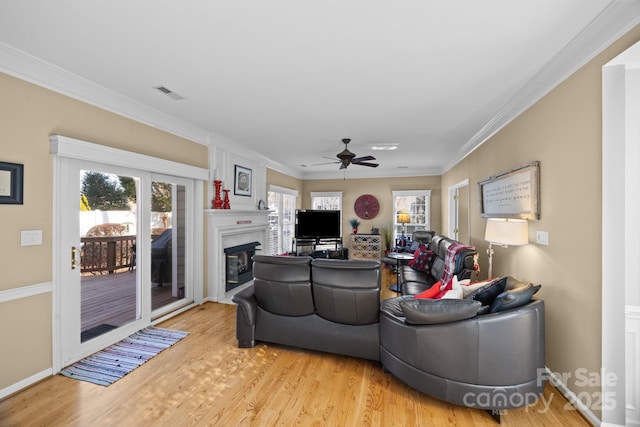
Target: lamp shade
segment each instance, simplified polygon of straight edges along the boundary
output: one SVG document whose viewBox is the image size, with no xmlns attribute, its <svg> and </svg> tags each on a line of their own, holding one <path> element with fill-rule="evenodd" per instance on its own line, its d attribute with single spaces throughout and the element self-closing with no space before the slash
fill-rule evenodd
<svg viewBox="0 0 640 427">
<path fill-rule="evenodd" d="M 405 224 L 410 222 L 410 217 L 408 213 L 404 212 L 400 212 L 397 216 L 397 222 L 401 224 Z"/>
<path fill-rule="evenodd" d="M 528 243 L 528 223 L 526 220 L 512 219 L 503 219 L 491 218 L 487 220 L 485 236 L 485 240 L 492 243 L 504 245 L 510 245 L 514 246 L 523 245 Z"/>
</svg>

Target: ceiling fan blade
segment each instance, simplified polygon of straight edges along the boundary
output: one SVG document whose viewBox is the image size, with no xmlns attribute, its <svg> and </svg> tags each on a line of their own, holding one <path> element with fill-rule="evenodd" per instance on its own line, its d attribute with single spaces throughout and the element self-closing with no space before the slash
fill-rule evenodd
<svg viewBox="0 0 640 427">
<path fill-rule="evenodd" d="M 335 164 L 342 163 L 339 161 L 331 161 L 333 162 L 329 162 L 313 164 L 310 166 L 317 166 L 322 165 Z"/>
<path fill-rule="evenodd" d="M 359 162 L 372 160 L 376 160 L 376 158 L 370 155 L 366 155 L 368 156 L 365 156 L 354 158 L 350 161 L 355 162 Z"/>
<path fill-rule="evenodd" d="M 350 162 L 343 161 L 342 160 L 341 165 L 339 169 L 346 169 L 348 167 L 349 163 Z"/>
<path fill-rule="evenodd" d="M 366 166 L 371 167 L 378 167 L 379 165 L 380 164 L 365 162 L 352 162 L 353 164 L 358 165 Z"/>
</svg>

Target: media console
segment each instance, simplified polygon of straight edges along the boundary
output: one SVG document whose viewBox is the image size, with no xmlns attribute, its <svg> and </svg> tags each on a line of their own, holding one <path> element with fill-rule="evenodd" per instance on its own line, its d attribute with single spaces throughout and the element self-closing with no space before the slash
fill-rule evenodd
<svg viewBox="0 0 640 427">
<path fill-rule="evenodd" d="M 348 259 L 347 252 L 343 245 L 342 239 L 338 238 L 296 238 L 294 241 L 294 252 L 296 256 L 311 256 L 315 258 L 323 258 Z"/>
</svg>

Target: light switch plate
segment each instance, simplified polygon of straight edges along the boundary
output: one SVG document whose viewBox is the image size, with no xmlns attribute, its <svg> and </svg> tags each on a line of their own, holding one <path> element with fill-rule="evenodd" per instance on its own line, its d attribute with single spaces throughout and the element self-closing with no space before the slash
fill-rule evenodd
<svg viewBox="0 0 640 427">
<path fill-rule="evenodd" d="M 40 245 L 42 244 L 42 230 L 21 230 L 21 246 L 25 246 Z"/>
<path fill-rule="evenodd" d="M 549 245 L 549 233 L 545 231 L 537 231 L 536 234 L 536 241 L 538 244 L 545 245 Z"/>
</svg>

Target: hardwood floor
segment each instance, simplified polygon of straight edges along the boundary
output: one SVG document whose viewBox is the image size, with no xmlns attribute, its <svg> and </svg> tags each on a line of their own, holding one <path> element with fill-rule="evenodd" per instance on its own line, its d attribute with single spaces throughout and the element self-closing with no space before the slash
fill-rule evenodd
<svg viewBox="0 0 640 427">
<path fill-rule="evenodd" d="M 446 426 L 497 426 L 496 422 L 484 411 L 450 405 L 417 392 L 383 371 L 379 363 L 365 360 L 262 343 L 251 349 L 237 349 L 235 337 L 235 306 L 213 303 L 206 303 L 157 326 L 190 332 L 189 336 L 109 387 L 104 387 L 56 375 L 0 402 L 0 426 L 170 426 L 214 425 L 219 426 Z M 507 411 L 502 418 L 502 426 L 589 426 L 577 411 L 564 408 L 567 402 L 556 389 L 547 384 L 544 396 L 535 407 Z M 394 279 L 391 273 L 384 271 L 383 299 L 394 295 L 387 287 Z"/>
</svg>

